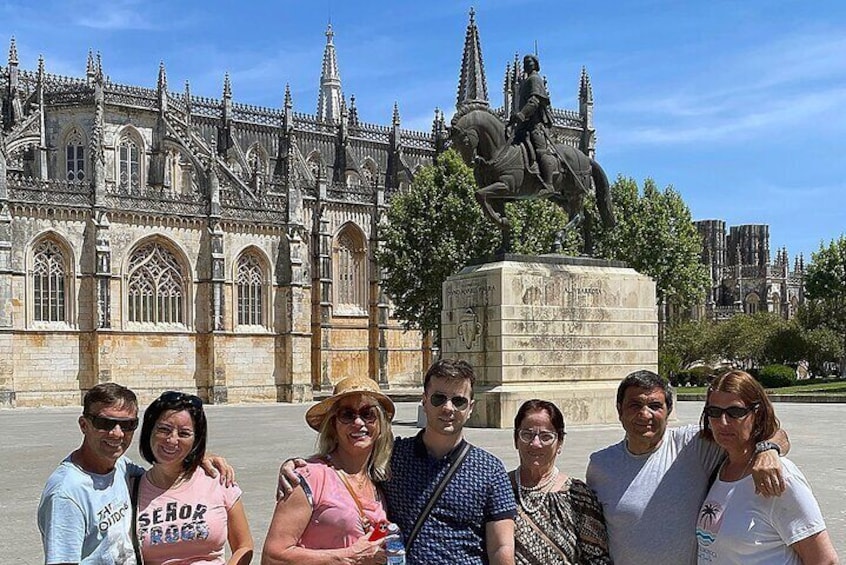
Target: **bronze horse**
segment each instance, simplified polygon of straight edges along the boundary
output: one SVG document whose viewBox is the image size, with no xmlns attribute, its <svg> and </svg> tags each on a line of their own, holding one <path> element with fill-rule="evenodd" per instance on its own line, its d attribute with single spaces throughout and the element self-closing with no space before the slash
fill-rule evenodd
<svg viewBox="0 0 846 565">
<path fill-rule="evenodd" d="M 450 136 L 452 143 L 467 164 L 474 168 L 474 175 L 479 188 L 476 192 L 476 198 L 486 215 L 501 229 L 503 236 L 503 251 L 508 251 L 510 244 L 510 224 L 505 215 L 505 204 L 510 201 L 539 198 L 548 198 L 567 211 L 569 221 L 558 233 L 556 244 L 559 251 L 564 232 L 583 226 L 586 253 L 590 253 L 589 223 L 584 221 L 584 199 L 590 188 L 592 180 L 595 187 L 597 207 L 604 226 L 609 229 L 615 225 L 609 182 L 605 173 L 598 163 L 574 147 L 562 144 L 554 145 L 559 161 L 558 172 L 554 175 L 553 190 L 549 190 L 538 177 L 527 169 L 525 151 L 506 137 L 506 129 L 501 119 L 486 108 L 465 107 L 457 112 L 451 123 Z"/>
</svg>

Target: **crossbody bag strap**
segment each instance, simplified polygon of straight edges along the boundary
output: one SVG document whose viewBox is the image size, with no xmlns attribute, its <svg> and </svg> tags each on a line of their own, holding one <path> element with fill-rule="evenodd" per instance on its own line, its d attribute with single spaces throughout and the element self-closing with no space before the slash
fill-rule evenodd
<svg viewBox="0 0 846 565">
<path fill-rule="evenodd" d="M 535 532 L 552 548 L 560 555 L 564 563 L 569 563 L 569 558 L 555 542 L 545 534 L 542 530 L 522 507 L 518 505 L 518 513 L 525 522 L 532 527 Z"/>
<path fill-rule="evenodd" d="M 471 447 L 469 443 L 465 441 L 463 448 L 456 458 L 449 470 L 441 480 L 430 498 L 426 506 L 419 516 L 413 528 L 406 541 L 406 552 L 408 552 L 410 547 L 416 539 L 425 521 L 431 512 L 435 504 L 441 496 L 447 485 L 460 467 Z"/>
<path fill-rule="evenodd" d="M 141 478 L 140 476 L 135 476 L 130 478 L 131 521 L 131 532 L 132 542 L 135 553 L 137 565 L 143 565 L 143 559 L 138 538 L 137 531 L 138 497 Z"/>
<path fill-rule="evenodd" d="M 352 486 L 348 480 L 344 471 L 335 467 L 334 469 L 337 475 L 349 493 L 355 504 L 360 517 L 360 522 L 365 534 L 370 531 L 372 526 L 369 519 L 367 517 L 362 503 Z"/>
</svg>

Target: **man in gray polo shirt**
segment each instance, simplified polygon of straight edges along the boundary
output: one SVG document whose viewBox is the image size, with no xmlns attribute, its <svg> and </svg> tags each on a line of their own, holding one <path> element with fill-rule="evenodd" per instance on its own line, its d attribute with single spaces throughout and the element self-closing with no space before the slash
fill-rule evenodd
<svg viewBox="0 0 846 565">
<path fill-rule="evenodd" d="M 626 434 L 623 441 L 591 454 L 586 477 L 588 485 L 595 491 L 602 505 L 608 533 L 610 553 L 616 565 L 696 564 L 695 524 L 698 512 L 709 488 L 710 479 L 724 457 L 724 452 L 713 442 L 709 442 L 700 437 L 698 424 L 670 429 L 666 425 L 673 406 L 672 392 L 667 382 L 653 372 L 642 370 L 628 375 L 619 385 L 617 395 L 617 412 Z M 770 442 L 761 442 L 753 467 L 753 476 L 758 493 L 766 496 L 779 495 L 785 490 L 778 454 L 786 454 L 790 447 L 786 434 L 780 429 Z"/>
</svg>

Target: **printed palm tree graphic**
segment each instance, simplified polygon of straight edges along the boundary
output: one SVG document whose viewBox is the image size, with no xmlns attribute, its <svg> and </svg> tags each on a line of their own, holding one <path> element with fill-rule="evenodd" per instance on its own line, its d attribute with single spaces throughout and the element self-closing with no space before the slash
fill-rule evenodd
<svg viewBox="0 0 846 565">
<path fill-rule="evenodd" d="M 719 508 L 717 504 L 709 503 L 704 506 L 702 510 L 700 519 L 703 526 L 706 527 L 712 525 L 717 516 L 718 510 Z"/>
</svg>

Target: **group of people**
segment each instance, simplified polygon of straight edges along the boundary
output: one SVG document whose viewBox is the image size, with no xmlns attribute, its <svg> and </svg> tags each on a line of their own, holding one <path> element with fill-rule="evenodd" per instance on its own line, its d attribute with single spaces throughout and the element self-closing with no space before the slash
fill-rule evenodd
<svg viewBox="0 0 846 565">
<path fill-rule="evenodd" d="M 617 388 L 617 411 L 626 434 L 623 440 L 591 455 L 585 481 L 564 475 L 555 464 L 566 435 L 563 414 L 553 403 L 537 399 L 524 402 L 515 417 L 513 437 L 521 464 L 508 474 L 498 458 L 466 441 L 462 430 L 474 407 L 474 371 L 467 362 L 446 359 L 435 362 L 425 375 L 422 403 L 427 425 L 415 437 L 395 438 L 391 426 L 396 407 L 371 378 L 351 377 L 338 381 L 332 396 L 308 409 L 305 422 L 319 434 L 314 456 L 286 461 L 280 472 L 278 499 L 260 558 L 263 564 L 386 564 L 386 541 L 398 535 L 384 524 L 397 524 L 408 564 L 604 564 L 839 563 L 817 503 L 802 473 L 785 457 L 790 445 L 760 384 L 744 371 L 731 371 L 712 382 L 699 425 L 667 428 L 674 401 L 668 385 L 657 374 L 643 370 L 628 375 Z M 46 484 L 37 514 L 47 563 L 114 564 L 247 564 L 253 559 L 253 542 L 237 485 L 225 460 L 205 454 L 207 427 L 200 398 L 177 392 L 165 392 L 144 412 L 140 452 L 152 466 L 146 471 L 128 461 L 124 454 L 139 423 L 136 395 L 118 384 L 97 385 L 86 394 L 79 422 L 84 442 L 59 465 Z M 228 543 L 232 556 L 226 562 L 223 547 Z"/>
</svg>

